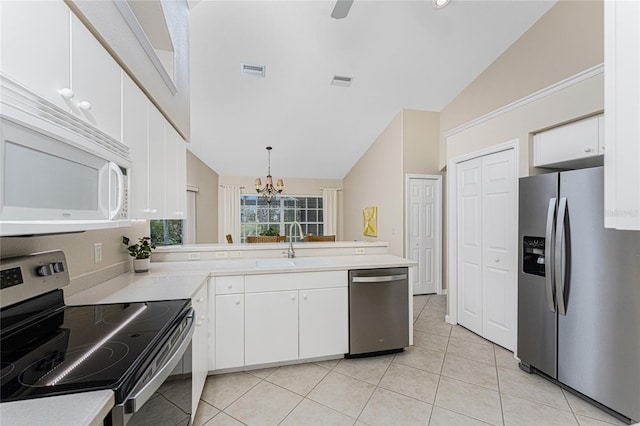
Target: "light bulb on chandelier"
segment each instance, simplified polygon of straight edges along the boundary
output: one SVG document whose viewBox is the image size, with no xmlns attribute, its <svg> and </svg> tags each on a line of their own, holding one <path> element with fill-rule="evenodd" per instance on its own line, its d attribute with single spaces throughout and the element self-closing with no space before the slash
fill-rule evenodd
<svg viewBox="0 0 640 426">
<path fill-rule="evenodd" d="M 272 146 L 267 146 L 266 149 L 268 153 L 268 172 L 266 181 L 266 185 L 262 188 L 262 183 L 260 178 L 256 178 L 255 182 L 255 186 L 257 193 L 263 196 L 266 200 L 269 205 L 277 195 L 281 194 L 284 188 L 284 184 L 283 179 L 278 179 L 275 187 L 274 187 L 270 169 L 270 153 L 272 149 Z"/>
</svg>

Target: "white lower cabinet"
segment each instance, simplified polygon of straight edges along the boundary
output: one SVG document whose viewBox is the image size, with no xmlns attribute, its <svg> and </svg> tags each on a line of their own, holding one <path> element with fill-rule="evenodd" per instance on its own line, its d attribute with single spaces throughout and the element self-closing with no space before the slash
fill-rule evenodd
<svg viewBox="0 0 640 426">
<path fill-rule="evenodd" d="M 204 283 L 193 298 L 192 303 L 194 311 L 195 329 L 192 341 L 192 422 L 194 421 L 197 408 L 208 372 L 208 326 L 209 322 L 208 313 L 208 288 L 207 283 Z"/>
<path fill-rule="evenodd" d="M 209 369 L 222 369 L 240 367 L 245 364 L 244 342 L 245 330 L 245 321 L 244 323 L 245 309 L 244 294 L 215 295 L 215 364 Z"/>
<path fill-rule="evenodd" d="M 280 292 L 253 293 L 245 295 L 246 306 L 245 315 L 245 365 L 251 365 L 293 360 L 298 359 L 298 291 L 284 291 Z"/>
<path fill-rule="evenodd" d="M 336 354 L 343 354 L 348 352 L 348 294 L 347 287 L 338 288 L 303 290 L 299 292 L 300 297 L 299 304 L 299 358 L 303 359 Z"/>
</svg>

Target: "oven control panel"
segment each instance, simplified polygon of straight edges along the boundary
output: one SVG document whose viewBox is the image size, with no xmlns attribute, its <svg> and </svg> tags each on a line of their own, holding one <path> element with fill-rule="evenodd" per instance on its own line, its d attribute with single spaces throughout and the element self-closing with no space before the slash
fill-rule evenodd
<svg viewBox="0 0 640 426">
<path fill-rule="evenodd" d="M 26 256 L 15 257 L 0 260 L 0 303 L 2 307 L 54 290 L 61 288 L 69 284 L 70 280 L 65 256 L 63 251 L 58 250 L 53 251 L 37 253 Z"/>
</svg>

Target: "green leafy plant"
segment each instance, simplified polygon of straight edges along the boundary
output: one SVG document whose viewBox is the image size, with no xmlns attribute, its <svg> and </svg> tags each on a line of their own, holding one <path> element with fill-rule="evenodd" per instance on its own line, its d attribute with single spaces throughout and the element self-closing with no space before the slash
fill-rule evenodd
<svg viewBox="0 0 640 426">
<path fill-rule="evenodd" d="M 261 236 L 280 236 L 279 231 L 272 227 L 269 228 L 269 229 L 259 234 Z"/>
<path fill-rule="evenodd" d="M 150 237 L 143 237 L 139 238 L 139 242 L 134 244 L 130 245 L 130 240 L 127 236 L 123 236 L 122 242 L 127 248 L 128 252 L 130 256 L 136 259 L 146 259 L 150 257 L 152 250 L 156 248 L 156 245 L 152 242 Z"/>
</svg>

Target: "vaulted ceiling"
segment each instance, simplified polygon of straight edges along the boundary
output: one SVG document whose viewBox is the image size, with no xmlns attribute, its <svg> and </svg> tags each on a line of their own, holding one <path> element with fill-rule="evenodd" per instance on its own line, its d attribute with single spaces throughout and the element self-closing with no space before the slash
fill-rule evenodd
<svg viewBox="0 0 640 426">
<path fill-rule="evenodd" d="M 192 141 L 188 148 L 221 175 L 264 175 L 266 171 L 266 146 L 272 146 L 272 172 L 279 177 L 343 178 L 395 115 L 403 108 L 440 111 L 552 6 L 553 0 L 514 1 L 454 0 L 444 9 L 435 9 L 430 0 L 412 1 L 379 1 L 355 0 L 347 18 L 339 20 L 330 17 L 334 1 L 210 1 L 193 2 L 191 13 L 191 89 Z M 242 63 L 266 65 L 265 78 L 240 75 Z M 333 75 L 354 77 L 350 88 L 330 85 Z"/>
</svg>

